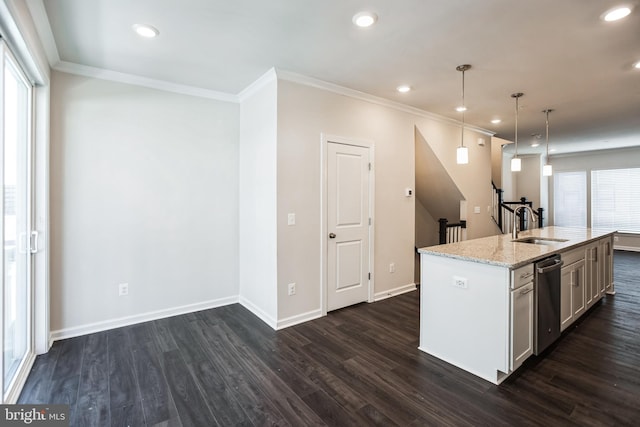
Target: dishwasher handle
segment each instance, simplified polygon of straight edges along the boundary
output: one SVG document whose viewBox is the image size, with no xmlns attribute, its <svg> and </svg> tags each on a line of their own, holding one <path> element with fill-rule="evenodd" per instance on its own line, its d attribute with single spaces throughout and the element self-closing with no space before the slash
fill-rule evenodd
<svg viewBox="0 0 640 427">
<path fill-rule="evenodd" d="M 537 268 L 537 272 L 540 274 L 544 274 L 558 269 L 562 267 L 564 265 L 564 261 L 560 259 L 556 259 L 554 263 L 554 264 L 548 266 L 540 267 Z"/>
</svg>

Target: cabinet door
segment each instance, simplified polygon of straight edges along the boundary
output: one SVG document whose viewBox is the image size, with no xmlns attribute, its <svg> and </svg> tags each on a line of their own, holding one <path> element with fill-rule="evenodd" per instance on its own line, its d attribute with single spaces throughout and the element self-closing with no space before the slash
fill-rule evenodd
<svg viewBox="0 0 640 427">
<path fill-rule="evenodd" d="M 585 295 L 587 308 L 596 303 L 600 297 L 600 264 L 599 255 L 602 251 L 598 251 L 598 244 L 595 244 L 588 247 L 585 255 L 586 265 L 585 287 Z"/>
<path fill-rule="evenodd" d="M 613 251 L 611 238 L 607 238 L 602 241 L 600 250 L 602 258 L 601 267 L 601 281 L 600 285 L 601 293 L 610 292 L 612 287 L 613 279 L 612 275 L 613 271 Z"/>
<path fill-rule="evenodd" d="M 573 319 L 572 298 L 572 289 L 573 265 L 566 265 L 561 270 L 561 290 L 560 303 L 561 325 L 561 331 L 571 324 Z"/>
<path fill-rule="evenodd" d="M 572 308 L 573 318 L 576 319 L 585 311 L 586 307 L 585 303 L 586 299 L 586 295 L 585 288 L 586 288 L 585 265 L 584 261 L 580 261 L 574 264 L 571 272 L 572 294 Z"/>
<path fill-rule="evenodd" d="M 534 301 L 533 282 L 514 290 L 511 292 L 511 350 L 510 354 L 511 370 L 514 370 L 522 364 L 533 352 L 533 332 L 534 310 Z"/>
</svg>

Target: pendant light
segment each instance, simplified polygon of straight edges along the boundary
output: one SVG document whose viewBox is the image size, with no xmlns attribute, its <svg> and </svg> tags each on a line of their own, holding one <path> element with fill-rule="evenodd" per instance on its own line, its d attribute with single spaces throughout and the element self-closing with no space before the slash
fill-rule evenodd
<svg viewBox="0 0 640 427">
<path fill-rule="evenodd" d="M 549 155 L 549 113 L 553 111 L 553 109 L 546 109 L 542 111 L 546 116 L 546 155 L 545 164 L 543 167 L 543 176 L 552 176 L 552 166 L 550 162 Z"/>
<path fill-rule="evenodd" d="M 518 156 L 518 124 L 519 102 L 519 98 L 523 96 L 523 93 L 519 92 L 511 95 L 512 98 L 515 98 L 515 155 L 513 159 L 512 157 L 511 164 L 511 171 L 516 172 L 521 171 L 521 160 Z"/>
<path fill-rule="evenodd" d="M 456 70 L 462 72 L 462 105 L 455 110 L 462 112 L 461 142 L 456 152 L 456 158 L 457 164 L 469 164 L 468 148 L 464 146 L 465 115 L 466 108 L 465 101 L 465 72 L 471 68 L 471 65 L 467 64 L 456 66 Z"/>
</svg>

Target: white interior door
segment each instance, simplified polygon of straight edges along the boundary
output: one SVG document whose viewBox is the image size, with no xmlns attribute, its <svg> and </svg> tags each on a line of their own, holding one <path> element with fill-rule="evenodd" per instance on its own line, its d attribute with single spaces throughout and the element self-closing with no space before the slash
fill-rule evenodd
<svg viewBox="0 0 640 427">
<path fill-rule="evenodd" d="M 370 266 L 369 246 L 370 240 L 370 150 L 366 147 L 329 142 L 327 146 L 327 296 L 327 310 L 330 311 L 368 300 L 370 282 L 369 278 Z"/>
</svg>

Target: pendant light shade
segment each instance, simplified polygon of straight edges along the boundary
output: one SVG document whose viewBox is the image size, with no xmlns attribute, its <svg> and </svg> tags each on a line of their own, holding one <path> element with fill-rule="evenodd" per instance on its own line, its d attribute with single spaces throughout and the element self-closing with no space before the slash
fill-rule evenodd
<svg viewBox="0 0 640 427">
<path fill-rule="evenodd" d="M 546 153 L 545 164 L 543 167 L 543 176 L 552 176 L 552 167 L 549 156 L 549 113 L 553 111 L 552 109 L 547 109 L 542 111 L 546 116 L 545 125 L 546 123 Z"/>
<path fill-rule="evenodd" d="M 521 159 L 517 157 L 515 157 L 511 159 L 511 171 L 513 172 L 517 172 L 521 171 Z"/>
<path fill-rule="evenodd" d="M 511 95 L 512 98 L 515 98 L 515 135 L 514 139 L 515 145 L 515 155 L 511 162 L 511 172 L 517 172 L 521 171 L 521 160 L 518 156 L 518 124 L 519 102 L 519 98 L 523 96 L 523 93 L 519 92 Z"/>
<path fill-rule="evenodd" d="M 464 146 L 465 115 L 466 108 L 465 101 L 465 72 L 471 68 L 471 65 L 467 64 L 456 66 L 456 70 L 462 72 L 462 105 L 456 108 L 456 110 L 462 113 L 461 141 L 460 145 L 457 149 L 456 156 L 456 160 L 457 164 L 468 164 L 469 162 L 468 148 Z"/>
<path fill-rule="evenodd" d="M 457 162 L 457 164 L 467 164 L 469 163 L 468 152 L 468 148 L 463 146 L 461 146 L 457 148 L 456 156 Z"/>
</svg>

